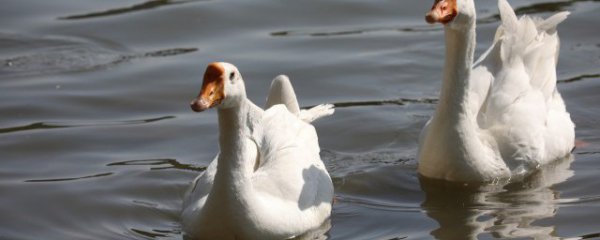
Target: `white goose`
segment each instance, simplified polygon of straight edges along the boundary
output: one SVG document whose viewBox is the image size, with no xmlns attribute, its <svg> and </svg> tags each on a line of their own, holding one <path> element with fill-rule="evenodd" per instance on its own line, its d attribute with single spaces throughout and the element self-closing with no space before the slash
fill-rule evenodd
<svg viewBox="0 0 600 240">
<path fill-rule="evenodd" d="M 492 45 L 477 62 L 473 63 L 476 17 L 473 0 L 436 0 L 426 18 L 429 23 L 439 22 L 445 25 L 445 41 L 446 45 L 444 73 L 439 102 L 433 116 L 422 131 L 420 139 L 418 172 L 425 177 L 455 181 L 489 181 L 521 178 L 544 164 L 569 155 L 574 146 L 574 125 L 556 88 L 556 64 L 558 59 L 559 43 L 556 27 L 570 13 L 562 12 L 545 19 L 533 19 L 527 16 L 517 18 L 514 11 L 506 0 L 499 0 L 499 8 L 502 21 Z"/>
<path fill-rule="evenodd" d="M 333 186 L 329 174 L 320 158 L 317 134 L 313 126 L 308 122 L 333 113 L 333 105 L 322 105 L 306 110 L 300 111 L 293 89 L 287 77 L 280 76 L 273 80 L 267 102 L 267 110 L 263 110 L 247 99 L 243 79 L 236 67 L 228 63 L 218 62 L 209 64 L 206 70 L 200 94 L 191 104 L 192 109 L 198 112 L 214 107 L 218 108 L 220 152 L 204 172 L 197 177 L 185 200 L 182 215 L 183 229 L 186 234 L 198 239 L 287 239 L 317 228 L 323 224 L 330 215 L 333 196 Z"/>
</svg>

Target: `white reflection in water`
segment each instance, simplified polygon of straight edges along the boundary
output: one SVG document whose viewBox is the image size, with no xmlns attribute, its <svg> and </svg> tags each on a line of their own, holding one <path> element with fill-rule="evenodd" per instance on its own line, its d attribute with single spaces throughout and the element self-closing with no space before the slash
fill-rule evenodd
<svg viewBox="0 0 600 240">
<path fill-rule="evenodd" d="M 522 181 L 508 184 L 477 184 L 451 183 L 423 178 L 420 178 L 421 188 L 426 194 L 425 199 L 421 205 L 427 215 L 438 223 L 439 227 L 429 233 L 437 239 L 475 239 L 484 234 L 496 238 L 518 238 L 525 237 L 537 239 L 559 239 L 555 234 L 555 226 L 540 226 L 536 221 L 552 217 L 557 213 L 560 194 L 551 187 L 554 185 L 560 183 L 573 176 L 573 171 L 568 168 L 574 157 L 570 156 L 565 159 L 544 167 Z"/>
</svg>

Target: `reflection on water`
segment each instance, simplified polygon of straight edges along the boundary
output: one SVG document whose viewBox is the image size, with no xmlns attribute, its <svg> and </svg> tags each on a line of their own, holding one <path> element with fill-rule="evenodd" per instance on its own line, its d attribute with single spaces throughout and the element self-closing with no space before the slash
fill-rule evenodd
<svg viewBox="0 0 600 240">
<path fill-rule="evenodd" d="M 328 219 L 318 228 L 310 231 L 306 233 L 291 239 L 289 240 L 324 240 L 329 238 L 328 233 L 328 232 L 331 228 L 331 219 Z"/>
<path fill-rule="evenodd" d="M 426 194 L 425 199 L 421 205 L 428 216 L 436 221 L 440 226 L 430 233 L 437 239 L 476 239 L 485 233 L 497 238 L 514 238 L 559 239 L 556 235 L 555 226 L 546 226 L 536 225 L 536 221 L 552 217 L 557 213 L 559 194 L 552 189 L 553 185 L 560 183 L 573 176 L 573 171 L 569 169 L 573 156 L 556 163 L 546 166 L 524 180 L 506 185 L 500 184 L 491 184 L 487 185 L 458 183 L 451 183 L 420 177 L 421 188 Z"/>
</svg>

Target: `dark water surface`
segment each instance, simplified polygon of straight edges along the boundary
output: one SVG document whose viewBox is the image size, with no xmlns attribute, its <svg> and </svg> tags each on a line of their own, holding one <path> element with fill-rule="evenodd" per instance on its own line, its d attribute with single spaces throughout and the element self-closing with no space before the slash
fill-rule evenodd
<svg viewBox="0 0 600 240">
<path fill-rule="evenodd" d="M 577 128 L 577 138 L 584 142 L 571 159 L 549 166 L 526 181 L 505 186 L 468 186 L 421 180 L 416 173 L 415 155 L 419 131 L 431 114 L 439 91 L 444 48 L 442 27 L 427 25 L 422 17 L 433 1 L 414 0 L 330 1 L 256 0 L 252 1 L 230 0 L 104 0 L 1 0 L 0 17 L 0 239 L 183 239 L 179 215 L 184 192 L 192 179 L 201 172 L 217 152 L 217 123 L 215 110 L 194 115 L 187 104 L 199 89 L 204 68 L 209 62 L 220 60 L 235 63 L 244 75 L 249 97 L 259 105 L 263 104 L 271 79 L 281 72 L 290 75 L 302 105 L 308 106 L 326 102 L 337 103 L 336 115 L 316 123 L 324 159 L 334 179 L 336 196 L 330 231 L 325 235 L 331 239 L 407 239 L 528 238 L 547 239 L 600 237 L 600 1 L 588 0 L 532 0 L 510 1 L 520 12 L 543 17 L 557 11 L 568 10 L 573 13 L 559 28 L 562 44 L 558 69 L 561 91 Z M 489 45 L 498 24 L 496 0 L 478 0 L 478 54 Z"/>
</svg>

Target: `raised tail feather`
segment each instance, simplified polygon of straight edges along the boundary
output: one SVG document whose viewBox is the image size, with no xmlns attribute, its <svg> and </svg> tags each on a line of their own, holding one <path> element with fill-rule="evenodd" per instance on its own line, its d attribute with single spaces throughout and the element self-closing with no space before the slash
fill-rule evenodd
<svg viewBox="0 0 600 240">
<path fill-rule="evenodd" d="M 565 11 L 556 14 L 546 19 L 536 18 L 532 18 L 528 16 L 523 16 L 519 19 L 516 15 L 513 9 L 509 4 L 507 0 L 498 0 L 498 6 L 502 22 L 496 34 L 495 41 L 502 41 L 502 46 L 501 57 L 506 62 L 510 62 L 516 57 L 521 57 L 535 51 L 542 46 L 547 47 L 546 37 L 555 33 L 557 25 L 566 19 L 570 13 Z"/>
<path fill-rule="evenodd" d="M 288 111 L 297 116 L 302 120 L 308 123 L 312 122 L 320 118 L 334 114 L 334 106 L 331 104 L 322 104 L 306 110 L 300 110 L 294 90 L 288 77 L 284 75 L 280 75 L 273 79 L 267 99 L 266 109 L 278 104 L 283 104 L 288 110 Z"/>
<path fill-rule="evenodd" d="M 528 16 L 524 16 L 520 19 L 516 16 L 515 12 L 508 2 L 507 0 L 498 0 L 498 6 L 502 23 L 501 27 L 503 32 L 519 35 L 519 34 L 523 35 L 525 33 L 535 33 L 532 31 L 527 31 L 530 23 L 531 21 L 537 30 L 536 34 L 541 34 L 539 33 L 545 32 L 549 34 L 553 34 L 556 30 L 557 26 L 566 19 L 570 12 L 566 11 L 560 12 L 553 15 L 545 19 L 537 18 L 533 18 L 533 19 Z M 497 34 L 496 38 L 497 37 L 503 35 L 501 34 Z"/>
<path fill-rule="evenodd" d="M 294 90 L 288 77 L 284 75 L 280 75 L 273 79 L 269 92 L 267 99 L 266 107 L 267 109 L 275 105 L 280 104 L 285 105 L 288 110 L 295 115 L 300 115 L 300 110 Z"/>
<path fill-rule="evenodd" d="M 312 122 L 320 118 L 328 116 L 333 114 L 335 110 L 334 105 L 330 104 L 321 104 L 306 110 L 301 110 L 300 113 L 299 118 L 308 123 Z"/>
<path fill-rule="evenodd" d="M 503 103 L 491 108 L 500 111 L 509 103 L 517 100 L 525 91 L 541 91 L 546 101 L 550 101 L 556 88 L 556 63 L 558 59 L 559 47 L 559 42 L 556 26 L 567 18 L 569 12 L 560 12 L 546 19 L 532 17 L 525 15 L 518 18 L 507 0 L 497 0 L 501 18 L 501 24 L 498 28 L 494 42 L 495 49 L 490 50 L 499 52 L 499 61 L 496 65 L 506 70 L 504 74 L 495 75 L 494 88 L 498 89 L 521 88 L 521 91 L 513 91 L 514 96 L 507 96 L 505 90 L 495 90 L 505 94 L 498 94 L 506 98 Z M 498 56 L 493 53 L 489 56 Z"/>
<path fill-rule="evenodd" d="M 536 23 L 538 31 L 544 31 L 548 33 L 548 34 L 552 34 L 556 31 L 556 27 L 562 22 L 566 19 L 570 12 L 566 11 L 564 11 L 553 15 L 547 19 L 543 20 L 536 21 Z"/>
<path fill-rule="evenodd" d="M 507 0 L 498 0 L 498 6 L 500 13 L 502 21 L 502 25 L 505 30 L 509 32 L 517 32 L 518 26 L 520 25 L 519 20 L 516 15 L 513 9 L 510 5 Z M 569 11 L 564 11 L 555 14 L 548 18 L 544 19 L 534 19 L 534 21 L 538 31 L 542 32 L 543 31 L 547 32 L 551 34 L 554 32 L 558 24 L 565 20 L 570 13 Z"/>
</svg>

